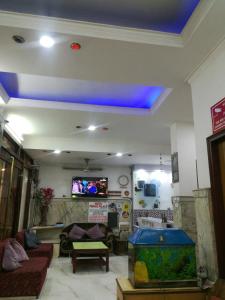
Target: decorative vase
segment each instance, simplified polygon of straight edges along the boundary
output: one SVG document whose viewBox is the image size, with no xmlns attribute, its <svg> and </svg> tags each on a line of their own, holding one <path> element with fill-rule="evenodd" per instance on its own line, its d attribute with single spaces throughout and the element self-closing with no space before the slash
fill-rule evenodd
<svg viewBox="0 0 225 300">
<path fill-rule="evenodd" d="M 40 225 L 45 226 L 47 225 L 47 220 L 48 206 L 41 206 L 40 209 Z"/>
</svg>

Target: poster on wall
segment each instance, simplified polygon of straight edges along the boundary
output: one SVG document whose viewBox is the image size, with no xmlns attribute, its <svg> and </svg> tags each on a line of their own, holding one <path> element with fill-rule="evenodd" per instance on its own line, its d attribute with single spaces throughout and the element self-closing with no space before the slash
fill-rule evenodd
<svg viewBox="0 0 225 300">
<path fill-rule="evenodd" d="M 113 201 L 109 202 L 109 207 L 108 205 L 109 212 L 117 212 L 119 217 L 119 222 L 130 221 L 131 208 L 131 204 L 129 200 L 115 200 L 117 201 Z"/>
<path fill-rule="evenodd" d="M 89 202 L 88 218 L 88 222 L 93 223 L 107 223 L 108 219 L 108 206 L 106 202 Z"/>
<path fill-rule="evenodd" d="M 171 155 L 171 160 L 172 176 L 172 182 L 175 183 L 179 182 L 179 175 L 178 160 L 178 152 L 176 152 Z"/>
<path fill-rule="evenodd" d="M 217 103 L 211 107 L 211 113 L 212 125 L 212 129 L 214 134 L 220 131 L 225 128 L 225 98 L 224 98 Z"/>
</svg>

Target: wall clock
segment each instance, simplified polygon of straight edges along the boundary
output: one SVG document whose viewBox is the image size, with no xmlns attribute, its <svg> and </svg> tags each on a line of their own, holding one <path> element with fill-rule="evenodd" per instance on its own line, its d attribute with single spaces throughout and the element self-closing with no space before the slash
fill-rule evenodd
<svg viewBox="0 0 225 300">
<path fill-rule="evenodd" d="M 129 182 L 129 180 L 128 176 L 124 175 L 121 175 L 120 177 L 119 175 L 118 182 L 120 185 L 121 186 L 127 186 Z"/>
</svg>

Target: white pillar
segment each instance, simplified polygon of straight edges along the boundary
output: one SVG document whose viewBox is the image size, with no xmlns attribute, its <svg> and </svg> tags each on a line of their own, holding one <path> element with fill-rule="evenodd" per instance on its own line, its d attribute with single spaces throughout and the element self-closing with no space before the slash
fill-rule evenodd
<svg viewBox="0 0 225 300">
<path fill-rule="evenodd" d="M 194 128 L 193 124 L 189 123 L 174 123 L 171 127 L 170 133 L 171 139 L 171 154 L 178 152 L 178 162 L 179 178 L 179 182 L 173 184 L 173 192 L 174 196 L 191 196 L 193 195 L 192 191 L 198 188 L 197 184 L 196 165 L 196 154 L 195 143 Z"/>
</svg>

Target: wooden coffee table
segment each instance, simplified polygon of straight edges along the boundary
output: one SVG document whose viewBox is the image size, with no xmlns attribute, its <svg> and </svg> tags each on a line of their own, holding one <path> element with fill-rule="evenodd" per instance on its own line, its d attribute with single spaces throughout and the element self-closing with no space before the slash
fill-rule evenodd
<svg viewBox="0 0 225 300">
<path fill-rule="evenodd" d="M 100 263 L 105 265 L 106 267 L 106 272 L 110 271 L 109 270 L 109 248 L 102 242 L 73 242 L 72 261 L 73 269 L 73 273 L 77 272 L 76 271 L 77 261 L 80 257 L 81 258 L 87 257 L 91 259 L 94 257 L 98 257 Z M 105 261 L 104 259 L 103 257 L 105 257 Z"/>
</svg>

